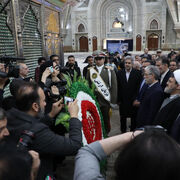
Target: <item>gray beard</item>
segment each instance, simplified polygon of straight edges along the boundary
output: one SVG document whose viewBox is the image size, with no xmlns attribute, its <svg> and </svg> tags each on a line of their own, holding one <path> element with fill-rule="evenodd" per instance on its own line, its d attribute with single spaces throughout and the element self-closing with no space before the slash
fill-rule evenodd
<svg viewBox="0 0 180 180">
<path fill-rule="evenodd" d="M 173 89 L 169 89 L 167 86 L 164 90 L 165 93 L 170 94 L 173 92 Z"/>
</svg>

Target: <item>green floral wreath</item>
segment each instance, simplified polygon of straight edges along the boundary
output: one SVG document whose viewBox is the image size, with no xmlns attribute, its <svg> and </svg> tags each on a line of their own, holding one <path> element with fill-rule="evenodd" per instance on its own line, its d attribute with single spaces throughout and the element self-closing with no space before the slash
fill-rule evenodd
<svg viewBox="0 0 180 180">
<path fill-rule="evenodd" d="M 100 110 L 99 104 L 98 103 L 94 94 L 94 90 L 89 88 L 88 81 L 83 78 L 79 78 L 77 82 L 73 82 L 73 84 L 71 80 L 70 80 L 68 75 L 64 75 L 65 80 L 66 78 L 67 84 L 67 90 L 68 88 L 67 96 L 69 96 L 73 98 L 77 98 L 78 93 L 82 92 L 83 93 L 88 95 L 86 96 L 90 96 L 90 97 L 94 103 L 93 103 L 96 107 L 99 115 L 100 117 L 100 121 L 102 132 L 102 137 L 105 138 L 106 136 L 102 114 Z M 66 112 L 60 113 L 56 120 L 56 123 L 54 124 L 58 125 L 59 123 L 63 124 L 66 128 L 68 131 L 69 127 L 69 122 L 70 116 L 66 108 Z M 83 124 L 86 121 L 82 121 Z M 86 128 L 88 125 L 89 124 L 86 124 Z M 77 80 L 76 78 L 73 80 Z M 96 118 L 94 119 L 99 119 L 97 118 Z M 85 132 L 84 132 L 82 133 L 87 133 Z"/>
</svg>

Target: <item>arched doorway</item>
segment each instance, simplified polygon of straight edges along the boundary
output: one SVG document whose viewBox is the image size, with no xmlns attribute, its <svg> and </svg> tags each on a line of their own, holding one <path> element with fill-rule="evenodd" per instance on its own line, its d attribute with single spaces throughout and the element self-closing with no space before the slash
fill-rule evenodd
<svg viewBox="0 0 180 180">
<path fill-rule="evenodd" d="M 82 36 L 79 38 L 80 52 L 88 52 L 88 38 L 84 36 Z"/>
<path fill-rule="evenodd" d="M 157 34 L 153 33 L 149 35 L 148 38 L 148 49 L 151 50 L 157 50 L 158 48 L 159 36 Z"/>
<path fill-rule="evenodd" d="M 136 51 L 141 51 L 141 44 L 142 38 L 141 40 L 141 35 L 137 35 L 136 38 Z"/>
<path fill-rule="evenodd" d="M 93 51 L 97 50 L 97 37 L 95 35 L 93 38 Z"/>
</svg>

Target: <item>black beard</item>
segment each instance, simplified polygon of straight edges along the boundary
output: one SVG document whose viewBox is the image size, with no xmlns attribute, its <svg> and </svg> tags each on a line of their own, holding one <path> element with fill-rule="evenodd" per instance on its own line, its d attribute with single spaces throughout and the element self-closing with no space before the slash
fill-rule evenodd
<svg viewBox="0 0 180 180">
<path fill-rule="evenodd" d="M 40 119 L 44 117 L 44 111 L 42 111 L 41 108 L 37 115 L 37 118 Z"/>
</svg>

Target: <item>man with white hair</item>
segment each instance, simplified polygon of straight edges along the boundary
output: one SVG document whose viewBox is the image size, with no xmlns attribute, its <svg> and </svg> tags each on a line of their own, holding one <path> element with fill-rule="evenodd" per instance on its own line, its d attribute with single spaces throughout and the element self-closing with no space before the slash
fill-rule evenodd
<svg viewBox="0 0 180 180">
<path fill-rule="evenodd" d="M 19 79 L 23 80 L 27 82 L 33 81 L 32 77 L 28 77 L 29 70 L 28 66 L 24 63 L 19 63 L 19 75 L 18 79 Z M 15 78 L 14 80 L 16 80 Z"/>
<path fill-rule="evenodd" d="M 175 70 L 172 75 L 169 79 L 167 83 L 167 85 L 164 91 L 165 93 L 169 93 L 170 95 L 170 97 L 165 99 L 162 104 L 160 109 L 155 119 L 154 124 L 164 126 L 162 127 L 166 128 L 169 134 L 171 133 L 171 129 L 180 112 L 180 70 Z"/>
<path fill-rule="evenodd" d="M 28 66 L 24 63 L 20 63 L 19 66 L 19 78 L 25 79 L 27 76 L 29 72 Z"/>
<path fill-rule="evenodd" d="M 153 121 L 153 120 L 159 109 L 163 100 L 163 91 L 158 81 L 160 74 L 159 69 L 156 67 L 152 65 L 150 65 L 145 68 L 144 77 L 146 84 L 148 84 L 148 88 L 146 90 L 139 109 L 137 117 L 137 127 L 141 127 L 147 125 L 152 125 Z"/>
</svg>

